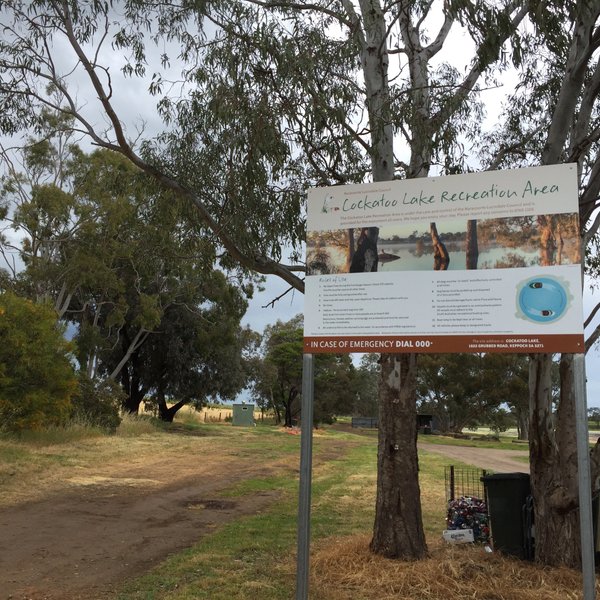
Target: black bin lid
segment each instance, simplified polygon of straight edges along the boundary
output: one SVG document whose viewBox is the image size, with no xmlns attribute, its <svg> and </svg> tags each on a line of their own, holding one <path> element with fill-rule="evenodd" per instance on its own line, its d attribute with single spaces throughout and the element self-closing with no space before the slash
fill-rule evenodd
<svg viewBox="0 0 600 600">
<path fill-rule="evenodd" d="M 530 477 L 529 473 L 519 472 L 515 472 L 511 473 L 496 473 L 483 476 L 479 479 L 483 482 L 489 481 L 504 480 L 508 480 L 529 479 Z"/>
</svg>

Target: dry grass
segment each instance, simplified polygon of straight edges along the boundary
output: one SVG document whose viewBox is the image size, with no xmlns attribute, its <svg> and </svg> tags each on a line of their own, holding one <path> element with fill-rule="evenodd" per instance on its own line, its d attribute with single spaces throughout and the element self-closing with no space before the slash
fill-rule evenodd
<svg viewBox="0 0 600 600">
<path fill-rule="evenodd" d="M 486 554 L 481 546 L 451 546 L 435 541 L 430 544 L 430 558 L 416 562 L 406 562 L 384 559 L 369 552 L 369 536 L 353 536 L 328 540 L 315 547 L 312 563 L 312 597 L 316 600 L 466 600 L 573 600 L 582 598 L 582 582 L 580 573 L 566 568 L 549 568 L 495 554 Z"/>
<path fill-rule="evenodd" d="M 81 485 L 94 478 L 118 478 L 124 482 L 150 478 L 167 481 L 197 473 L 202 469 L 186 456 L 215 456 L 221 459 L 228 458 L 228 439 L 219 437 L 174 436 L 157 428 L 147 419 L 126 417 L 115 435 L 95 435 L 77 439 L 64 435 L 59 443 L 54 437 L 50 442 L 0 438 L 0 508 L 42 498 L 52 493 L 59 493 L 75 485 Z"/>
</svg>

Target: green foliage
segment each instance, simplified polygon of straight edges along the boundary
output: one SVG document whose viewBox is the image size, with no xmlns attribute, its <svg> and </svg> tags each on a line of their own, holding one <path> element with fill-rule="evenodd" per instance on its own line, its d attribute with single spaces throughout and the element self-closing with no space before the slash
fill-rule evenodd
<svg viewBox="0 0 600 600">
<path fill-rule="evenodd" d="M 593 425 L 595 430 L 596 429 L 600 428 L 600 407 L 592 407 L 587 409 L 588 419 L 591 425 Z"/>
<path fill-rule="evenodd" d="M 72 407 L 71 420 L 99 427 L 110 432 L 115 432 L 121 422 L 120 409 L 125 395 L 119 385 L 112 381 L 95 381 L 80 372 L 78 389 L 72 400 Z"/>
<path fill-rule="evenodd" d="M 264 330 L 263 338 L 262 357 L 256 360 L 254 372 L 254 380 L 253 393 L 259 404 L 265 405 L 274 410 L 278 424 L 283 418 L 285 426 L 290 427 L 293 419 L 299 412 L 298 396 L 301 392 L 302 382 L 302 362 L 303 342 L 302 315 L 298 315 L 287 322 L 278 321 Z"/>
<path fill-rule="evenodd" d="M 315 400 L 314 405 L 314 423 L 332 423 L 336 415 L 347 414 L 351 413 L 356 397 L 355 381 L 357 375 L 350 354 L 320 354 L 315 356 L 314 383 Z"/>
<path fill-rule="evenodd" d="M 180 199 L 159 188 L 120 154 L 103 150 L 87 154 L 65 141 L 58 115 L 47 111 L 40 123 L 41 141 L 35 140 L 21 152 L 25 173 L 14 173 L 3 181 L 2 195 L 11 206 L 11 225 L 26 234 L 18 250 L 26 268 L 8 284 L 35 300 L 52 302 L 58 315 L 76 325 L 77 359 L 87 377 L 120 380 L 128 393 L 127 408 L 134 413 L 142 397 L 152 389 L 178 399 L 202 401 L 209 397 L 233 397 L 243 384 L 241 353 L 245 343 L 239 327 L 255 278 L 241 273 L 215 270 L 216 251 L 196 216 Z M 93 410 L 83 398 L 84 413 Z"/>
<path fill-rule="evenodd" d="M 283 412 L 285 426 L 290 426 L 292 422 L 300 413 L 303 360 L 303 315 L 298 315 L 287 322 L 278 321 L 273 325 L 267 327 L 263 335 L 262 357 L 255 357 L 252 389 L 254 398 L 260 407 L 273 410 L 279 423 Z M 333 423 L 335 415 L 352 413 L 358 390 L 358 380 L 356 371 L 348 354 L 319 354 L 314 356 L 314 423 Z"/>
<path fill-rule="evenodd" d="M 443 431 L 459 432 L 464 428 L 488 426 L 497 431 L 503 431 L 516 422 L 521 438 L 527 435 L 529 420 L 529 357 L 524 354 L 489 353 L 484 355 L 466 354 L 424 355 L 419 358 L 418 390 L 420 409 L 437 417 L 439 428 Z M 558 392 L 558 365 L 554 363 L 552 395 L 556 401 Z"/>
<path fill-rule="evenodd" d="M 500 407 L 492 412 L 489 419 L 488 423 L 491 430 L 498 434 L 507 431 L 510 427 L 514 425 L 514 420 L 508 411 Z"/>
<path fill-rule="evenodd" d="M 359 366 L 356 370 L 354 381 L 354 386 L 355 394 L 352 412 L 352 416 L 376 417 L 378 414 L 378 384 L 380 371 L 378 354 L 364 354 L 361 359 Z M 340 414 L 347 414 L 345 411 Z"/>
<path fill-rule="evenodd" d="M 438 427 L 443 431 L 461 432 L 463 428 L 472 427 L 485 424 L 495 420 L 501 424 L 501 419 L 496 415 L 502 403 L 510 401 L 510 395 L 504 392 L 506 386 L 510 385 L 510 378 L 504 379 L 500 376 L 500 364 L 489 362 L 493 355 L 460 354 L 445 354 L 443 355 L 422 355 L 419 361 L 418 384 L 417 392 L 421 411 L 429 413 L 437 417 Z M 503 381 L 503 387 L 498 390 L 498 381 Z"/>
<path fill-rule="evenodd" d="M 145 388 L 155 390 L 160 416 L 165 416 L 167 397 L 180 404 L 192 402 L 197 408 L 210 401 L 232 400 L 245 385 L 248 375 L 245 354 L 248 347 L 252 345 L 254 336 L 251 331 L 240 327 L 240 320 L 246 308 L 246 303 L 241 296 L 239 288 L 230 285 L 221 271 L 215 271 L 205 277 L 206 288 L 209 295 L 201 305 L 194 307 L 199 298 L 190 297 L 186 302 L 172 304 L 165 309 L 159 324 L 136 354 L 128 368 L 135 372 L 137 379 Z"/>
<path fill-rule="evenodd" d="M 70 414 L 72 397 L 76 390 L 76 379 L 71 361 L 72 346 L 63 337 L 64 329 L 57 324 L 56 317 L 51 308 L 40 305 L 7 292 L 0 295 L 0 390 L 0 418 L 5 428 L 14 432 L 29 429 L 38 430 L 51 425 L 59 425 L 65 422 Z"/>
</svg>

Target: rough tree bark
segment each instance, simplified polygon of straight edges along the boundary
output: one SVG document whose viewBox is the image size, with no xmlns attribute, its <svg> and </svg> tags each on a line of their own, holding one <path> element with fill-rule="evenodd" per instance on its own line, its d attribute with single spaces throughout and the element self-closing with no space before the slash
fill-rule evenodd
<svg viewBox="0 0 600 600">
<path fill-rule="evenodd" d="M 530 363 L 530 411 L 532 416 L 529 439 L 531 484 L 534 491 L 536 530 L 536 561 L 548 565 L 567 565 L 577 568 L 581 563 L 581 549 L 579 531 L 577 465 L 575 420 L 574 381 L 572 364 L 573 354 L 562 354 L 560 364 L 561 386 L 560 401 L 555 415 L 552 410 L 552 383 L 551 378 L 552 356 L 546 354 L 532 355 Z M 568 543 L 558 542 L 567 539 Z"/>
<path fill-rule="evenodd" d="M 575 428 L 575 409 L 573 355 L 563 354 L 560 360 L 560 398 L 554 419 L 548 380 L 552 359 L 552 355 L 531 355 L 530 370 L 530 439 L 531 479 L 536 519 L 536 561 L 548 565 L 580 566 L 580 530 L 577 511 L 578 501 L 576 480 L 578 471 Z M 597 223 L 585 234 L 587 226 L 597 201 L 600 184 L 600 157 L 590 157 L 591 140 L 598 137 L 590 118 L 600 92 L 600 62 L 596 52 L 600 44 L 597 23 L 600 13 L 600 5 L 596 2 L 580 0 L 573 3 L 568 26 L 570 44 L 562 78 L 553 111 L 549 117 L 548 131 L 541 157 L 541 164 L 550 165 L 567 161 L 578 163 L 580 177 L 585 162 L 591 161 L 589 176 L 580 194 L 580 222 L 582 245 L 597 228 Z M 542 221 L 541 260 L 549 261 L 555 250 L 549 224 Z"/>
<path fill-rule="evenodd" d="M 378 473 L 375 527 L 371 544 L 372 550 L 389 558 L 422 558 L 428 552 L 423 529 L 418 478 L 417 433 L 416 405 L 413 391 L 416 387 L 417 354 L 383 354 L 381 358 L 382 377 L 379 386 L 379 421 L 380 425 L 378 447 Z M 400 474 L 402 485 L 389 485 L 393 481 L 397 481 Z"/>
</svg>

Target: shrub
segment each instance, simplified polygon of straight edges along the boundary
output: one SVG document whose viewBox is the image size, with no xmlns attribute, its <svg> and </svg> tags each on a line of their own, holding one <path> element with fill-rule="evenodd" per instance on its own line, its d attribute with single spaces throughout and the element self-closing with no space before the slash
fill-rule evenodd
<svg viewBox="0 0 600 600">
<path fill-rule="evenodd" d="M 161 423 L 154 418 L 141 415 L 137 415 L 125 414 L 116 432 L 118 436 L 125 437 L 136 437 L 148 434 L 156 434 L 160 429 Z"/>
<path fill-rule="evenodd" d="M 71 345 L 64 337 L 64 327 L 60 326 L 52 309 L 45 305 L 37 304 L 8 292 L 0 294 L 0 392 L 0 421 L 8 431 L 39 430 L 49 426 L 61 425 L 67 421 L 71 410 L 71 398 L 77 389 L 77 382 L 72 363 Z"/>
<path fill-rule="evenodd" d="M 83 374 L 79 375 L 79 389 L 72 399 L 72 420 L 95 427 L 99 427 L 110 432 L 115 432 L 121 422 L 120 409 L 125 395 L 120 386 L 115 381 L 95 381 Z"/>
</svg>

